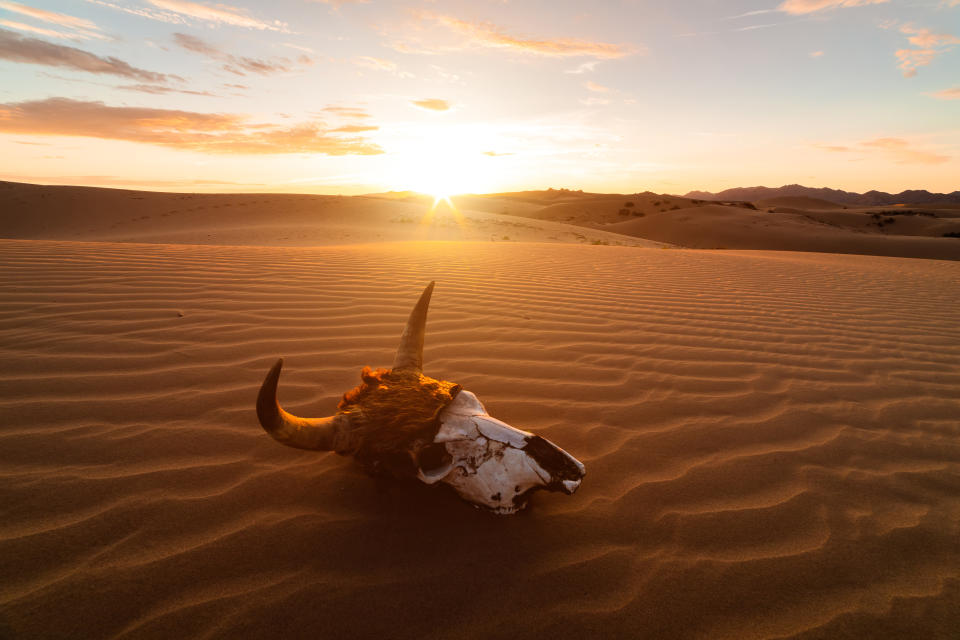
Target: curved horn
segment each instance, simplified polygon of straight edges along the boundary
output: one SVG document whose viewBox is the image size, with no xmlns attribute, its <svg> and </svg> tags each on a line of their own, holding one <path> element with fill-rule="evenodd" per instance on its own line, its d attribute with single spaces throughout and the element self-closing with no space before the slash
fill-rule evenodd
<svg viewBox="0 0 960 640">
<path fill-rule="evenodd" d="M 301 418 L 288 413 L 281 408 L 277 399 L 277 389 L 279 377 L 283 362 L 281 357 L 268 373 L 260 389 L 257 402 L 257 412 L 259 420 L 264 429 L 276 440 L 286 445 L 296 448 L 327 451 L 334 450 L 336 435 L 350 418 L 340 415 L 314 419 Z"/>
<path fill-rule="evenodd" d="M 412 369 L 419 373 L 422 369 L 423 349 L 427 312 L 435 282 L 431 281 L 424 290 L 410 315 L 405 329 L 401 337 L 400 345 L 397 352 L 393 369 Z"/>
</svg>

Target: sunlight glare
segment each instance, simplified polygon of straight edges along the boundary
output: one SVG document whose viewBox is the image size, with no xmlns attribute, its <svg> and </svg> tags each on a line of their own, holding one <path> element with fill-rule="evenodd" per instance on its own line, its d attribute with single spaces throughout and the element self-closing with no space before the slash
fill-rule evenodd
<svg viewBox="0 0 960 640">
<path fill-rule="evenodd" d="M 408 148 L 402 150 L 403 162 L 393 181 L 397 189 L 414 191 L 432 196 L 435 200 L 434 208 L 444 202 L 455 210 L 449 198 L 454 195 L 469 193 L 481 193 L 495 191 L 499 185 L 497 161 L 484 153 L 491 143 L 484 131 L 478 127 L 450 125 L 419 128 L 412 130 Z"/>
</svg>

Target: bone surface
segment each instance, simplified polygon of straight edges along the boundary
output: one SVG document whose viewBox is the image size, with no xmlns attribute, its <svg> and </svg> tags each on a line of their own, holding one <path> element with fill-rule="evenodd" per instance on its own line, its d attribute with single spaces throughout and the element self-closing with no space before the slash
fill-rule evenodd
<svg viewBox="0 0 960 640">
<path fill-rule="evenodd" d="M 267 374 L 257 398 L 257 414 L 263 428 L 277 441 L 292 447 L 353 455 L 371 475 L 413 476 L 428 485 L 442 483 L 453 489 L 461 498 L 477 507 L 501 514 L 513 514 L 527 506 L 532 493 L 539 489 L 573 494 L 579 487 L 585 472 L 584 465 L 551 442 L 491 417 L 475 395 L 452 383 L 434 380 L 422 374 L 427 314 L 435 283 L 429 282 L 411 312 L 401 338 L 392 370 L 363 370 L 363 384 L 343 396 L 337 415 L 312 419 L 301 418 L 285 411 L 278 402 L 277 391 L 282 359 Z"/>
</svg>

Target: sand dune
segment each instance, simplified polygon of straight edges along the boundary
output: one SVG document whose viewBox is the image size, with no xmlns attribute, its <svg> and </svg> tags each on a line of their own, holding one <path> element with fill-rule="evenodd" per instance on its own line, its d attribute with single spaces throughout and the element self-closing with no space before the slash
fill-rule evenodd
<svg viewBox="0 0 960 640">
<path fill-rule="evenodd" d="M 939 218 L 879 214 L 875 219 L 871 212 L 778 210 L 770 211 L 711 204 L 651 214 L 597 227 L 614 232 L 694 248 L 717 249 L 761 249 L 822 252 L 937 259 L 960 260 L 960 239 L 947 237 L 934 237 L 953 230 L 960 232 L 960 217 L 949 211 Z M 917 235 L 901 235 L 910 231 Z"/>
<path fill-rule="evenodd" d="M 376 242 L 439 240 L 551 242 L 643 246 L 662 246 L 656 242 L 549 220 L 533 220 L 523 215 L 534 206 L 515 201 L 467 198 L 457 212 L 442 204 L 431 213 L 432 198 L 401 194 L 351 197 L 278 194 L 196 194 L 151 192 L 67 186 L 48 186 L 0 182 L 0 237 L 9 238 L 183 244 L 276 246 L 310 246 Z"/>
<path fill-rule="evenodd" d="M 804 253 L 675 250 L 509 243 L 404 243 L 306 248 L 273 248 L 0 240 L 0 505 L 0 638 L 320 637 L 467 638 L 949 638 L 960 628 L 960 286 L 960 266 L 955 262 Z M 286 356 L 281 400 L 298 414 L 328 414 L 365 365 L 388 365 L 411 302 L 427 280 L 437 279 L 425 354 L 428 374 L 458 381 L 482 398 L 494 416 L 552 439 L 585 462 L 589 472 L 577 495 L 538 494 L 531 512 L 503 519 L 474 510 L 444 492 L 419 485 L 379 488 L 344 458 L 281 447 L 261 431 L 252 408 L 256 390 L 275 356 Z"/>
</svg>

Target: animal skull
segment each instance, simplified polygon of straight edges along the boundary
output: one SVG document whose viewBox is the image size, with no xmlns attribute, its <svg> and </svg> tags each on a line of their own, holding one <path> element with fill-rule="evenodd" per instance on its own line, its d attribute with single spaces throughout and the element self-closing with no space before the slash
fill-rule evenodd
<svg viewBox="0 0 960 640">
<path fill-rule="evenodd" d="M 337 414 L 326 418 L 304 419 L 285 412 L 277 403 L 277 386 L 283 359 L 279 360 L 268 374 L 258 396 L 257 413 L 262 426 L 275 439 L 290 446 L 352 455 L 373 475 L 416 478 L 429 485 L 440 483 L 448 485 L 463 499 L 477 506 L 502 514 L 516 513 L 527 505 L 530 495 L 539 488 L 571 494 L 577 490 L 585 473 L 584 465 L 554 444 L 534 434 L 522 431 L 491 417 L 474 394 L 453 383 L 432 379 L 422 374 L 422 352 L 427 310 L 434 285 L 429 283 L 411 314 L 392 370 L 362 371 L 363 385 L 344 395 Z"/>
</svg>

